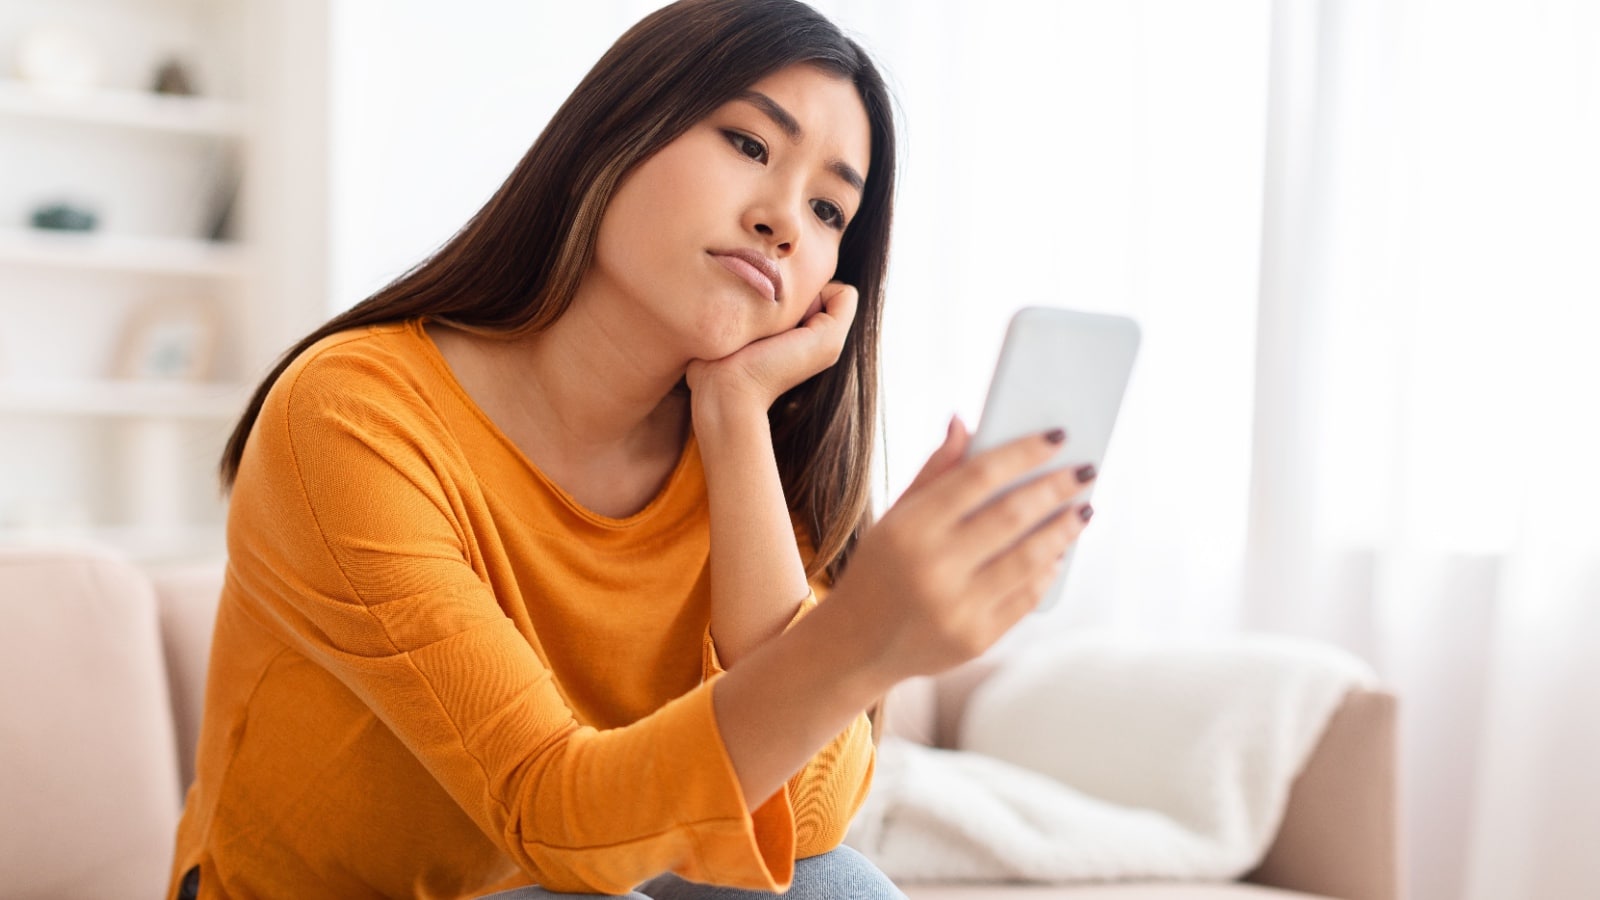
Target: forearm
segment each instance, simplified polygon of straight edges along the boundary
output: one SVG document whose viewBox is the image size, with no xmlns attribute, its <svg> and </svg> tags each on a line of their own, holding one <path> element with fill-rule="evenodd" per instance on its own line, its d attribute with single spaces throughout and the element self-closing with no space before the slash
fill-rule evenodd
<svg viewBox="0 0 1600 900">
<path fill-rule="evenodd" d="M 704 403 L 695 409 L 695 422 L 706 478 L 711 527 L 710 544 L 711 631 L 720 663 L 729 670 L 759 646 L 777 636 L 794 617 L 809 591 L 777 465 L 765 411 L 754 404 L 737 405 Z"/>
<path fill-rule="evenodd" d="M 718 676 L 713 688 L 713 702 L 719 728 L 750 810 L 758 808 L 811 760 L 817 752 L 845 731 L 857 716 L 892 686 L 892 678 L 873 664 L 874 652 L 867 635 L 849 621 L 848 604 L 826 603 L 784 633 L 753 650 L 738 668 Z"/>
</svg>

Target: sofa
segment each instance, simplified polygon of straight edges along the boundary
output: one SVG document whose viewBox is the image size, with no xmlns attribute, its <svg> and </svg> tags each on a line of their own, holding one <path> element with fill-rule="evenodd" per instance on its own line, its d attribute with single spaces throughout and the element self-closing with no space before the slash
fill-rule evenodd
<svg viewBox="0 0 1600 900">
<path fill-rule="evenodd" d="M 192 775 L 211 629 L 221 578 L 221 563 L 142 567 L 95 547 L 22 548 L 0 548 L 0 860 L 0 897 L 61 899 L 160 897 L 165 885 L 182 794 Z M 976 900 L 980 898 L 1087 900 L 1262 900 L 1321 897 L 1355 900 L 1396 900 L 1400 897 L 1395 794 L 1395 699 L 1382 690 L 1356 690 L 1345 697 L 1291 791 L 1287 812 L 1263 863 L 1238 884 L 974 885 L 904 884 L 911 900 Z M 896 690 L 887 733 L 937 746 L 951 747 L 966 699 L 1000 663 L 986 659 Z"/>
</svg>

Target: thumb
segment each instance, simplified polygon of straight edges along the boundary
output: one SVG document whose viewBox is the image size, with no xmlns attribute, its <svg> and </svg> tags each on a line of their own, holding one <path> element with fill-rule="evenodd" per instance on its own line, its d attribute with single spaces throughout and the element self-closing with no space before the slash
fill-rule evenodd
<svg viewBox="0 0 1600 900">
<path fill-rule="evenodd" d="M 945 440 L 931 455 L 905 492 L 909 494 L 919 489 L 956 465 L 963 459 L 970 440 L 970 436 L 962 420 L 957 415 L 952 417 L 948 426 Z"/>
</svg>

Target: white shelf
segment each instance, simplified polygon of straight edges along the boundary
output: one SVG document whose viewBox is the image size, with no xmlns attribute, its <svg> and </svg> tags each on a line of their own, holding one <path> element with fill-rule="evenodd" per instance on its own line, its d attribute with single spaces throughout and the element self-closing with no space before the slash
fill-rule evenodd
<svg viewBox="0 0 1600 900">
<path fill-rule="evenodd" d="M 0 229 L 0 262 L 104 271 L 215 278 L 233 278 L 243 275 L 248 261 L 243 252 L 230 244 L 194 239 L 146 237 L 88 232 Z"/>
<path fill-rule="evenodd" d="M 325 112 L 322 69 L 307 70 L 298 48 L 319 43 L 327 26 L 316 16 L 297 14 L 275 0 L 76 0 L 32 2 L 39 14 L 116 43 L 116 65 L 129 79 L 90 89 L 64 90 L 25 80 L 0 59 L 0 200 L 10 213 L 0 217 L 0 391 L 0 544 L 96 544 L 142 561 L 221 557 L 225 550 L 214 474 L 219 441 L 247 407 L 253 384 L 108 378 L 124 368 L 110 360 L 143 322 L 160 328 L 169 322 L 157 306 L 149 319 L 138 318 L 152 301 L 204 303 L 214 348 L 240 354 L 287 340 L 248 333 L 258 278 L 282 279 L 285 255 L 296 273 L 307 248 L 256 241 L 258 235 L 282 236 L 321 211 L 297 201 L 303 166 L 280 163 L 305 148 L 309 165 L 320 165 L 315 133 Z M 99 230 L 76 232 L 31 228 L 28 211 L 55 202 L 88 203 L 103 213 Z M 180 58 L 206 96 L 159 95 L 139 81 L 172 56 Z M 257 198 L 229 211 L 241 241 L 204 239 L 229 191 Z M 0 55 L 17 48 L 39 18 L 0 13 Z M 226 360 L 218 381 L 244 380 L 252 361 Z M 94 20 L 71 21 L 75 9 Z"/>
<path fill-rule="evenodd" d="M 57 416 L 88 416 L 151 419 L 227 420 L 241 416 L 249 396 L 249 388 L 243 385 L 207 383 L 177 383 L 106 380 L 56 381 L 24 381 L 0 378 L 0 413 Z"/>
<path fill-rule="evenodd" d="M 0 79 L 0 115 L 11 115 L 85 124 L 139 129 L 171 133 L 228 137 L 245 134 L 246 120 L 242 107 L 232 103 L 207 98 L 165 95 L 147 92 L 98 90 L 63 92 L 38 88 L 23 82 Z"/>
<path fill-rule="evenodd" d="M 109 548 L 140 564 L 221 559 L 226 555 L 225 527 L 221 525 L 211 526 L 192 526 L 177 530 L 146 530 L 133 527 L 65 528 L 0 528 L 0 546 L 19 547 L 75 548 Z"/>
</svg>

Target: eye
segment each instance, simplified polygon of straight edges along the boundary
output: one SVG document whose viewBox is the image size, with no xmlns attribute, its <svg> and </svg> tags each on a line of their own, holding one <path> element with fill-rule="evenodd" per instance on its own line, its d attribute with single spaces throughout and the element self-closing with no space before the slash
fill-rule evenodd
<svg viewBox="0 0 1600 900">
<path fill-rule="evenodd" d="M 767 160 L 767 150 L 761 142 L 750 136 L 736 131 L 724 130 L 724 135 L 739 153 L 753 160 L 764 164 Z"/>
<path fill-rule="evenodd" d="M 813 210 L 821 221 L 833 228 L 843 231 L 846 224 L 844 213 L 837 205 L 828 200 L 813 200 L 811 204 Z"/>
</svg>

